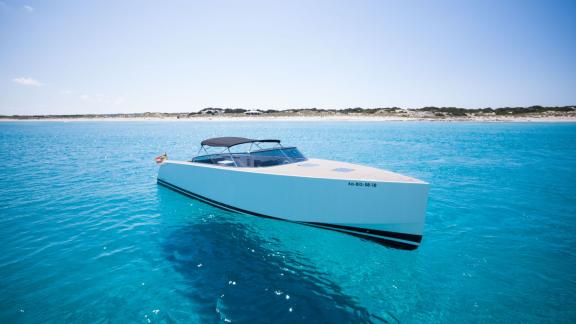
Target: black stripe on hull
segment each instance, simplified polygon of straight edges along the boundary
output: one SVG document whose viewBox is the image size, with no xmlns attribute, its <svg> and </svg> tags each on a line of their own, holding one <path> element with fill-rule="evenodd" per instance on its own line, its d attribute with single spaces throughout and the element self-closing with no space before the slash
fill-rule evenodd
<svg viewBox="0 0 576 324">
<path fill-rule="evenodd" d="M 410 234 L 394 232 L 363 228 L 342 225 L 314 222 L 303 222 L 310 225 L 317 225 L 331 227 L 344 230 L 357 232 L 369 234 L 373 235 L 384 236 L 413 242 L 420 243 L 422 239 L 421 235 Z"/>
<path fill-rule="evenodd" d="M 366 235 L 360 233 L 347 231 L 334 228 L 327 226 L 323 226 L 305 222 L 293 222 L 295 223 L 304 225 L 338 232 L 346 234 L 366 240 L 390 247 L 406 250 L 413 250 L 417 249 L 419 245 L 401 242 L 381 237 Z M 325 225 L 331 225 L 330 223 Z"/>
<path fill-rule="evenodd" d="M 191 192 L 187 190 L 173 185 L 158 178 L 157 183 L 168 188 L 201 201 L 215 207 L 229 211 L 271 219 L 283 221 L 310 226 L 334 231 L 346 234 L 381 244 L 390 247 L 408 250 L 412 250 L 416 249 L 421 241 L 422 236 L 416 235 L 368 229 L 341 225 L 315 222 L 307 222 L 293 221 L 281 218 L 266 215 L 246 210 L 225 204 L 197 194 Z M 410 243 L 400 242 L 393 239 L 398 239 L 414 242 L 413 244 Z M 382 236 L 387 236 L 391 239 Z"/>
</svg>

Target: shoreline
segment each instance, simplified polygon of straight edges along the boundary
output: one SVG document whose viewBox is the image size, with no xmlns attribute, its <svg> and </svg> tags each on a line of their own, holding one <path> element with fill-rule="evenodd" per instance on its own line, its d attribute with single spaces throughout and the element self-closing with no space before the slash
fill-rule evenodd
<svg viewBox="0 0 576 324">
<path fill-rule="evenodd" d="M 34 119 L 10 118 L 0 118 L 0 122 L 103 122 L 171 122 L 260 122 L 264 121 L 289 122 L 486 122 L 490 123 L 507 122 L 530 123 L 544 122 L 545 123 L 567 123 L 576 122 L 576 116 L 525 116 L 503 117 L 482 116 L 433 118 L 417 117 L 373 116 L 279 116 L 275 117 L 271 116 L 249 116 L 243 117 L 221 116 L 204 116 L 200 117 L 185 118 L 167 117 L 121 117 L 117 118 L 111 117 L 78 118 L 38 118 Z"/>
</svg>

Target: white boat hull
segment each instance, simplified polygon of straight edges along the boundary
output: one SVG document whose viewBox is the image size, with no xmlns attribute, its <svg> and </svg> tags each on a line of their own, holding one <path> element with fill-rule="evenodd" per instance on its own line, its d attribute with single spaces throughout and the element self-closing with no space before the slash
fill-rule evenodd
<svg viewBox="0 0 576 324">
<path fill-rule="evenodd" d="M 158 175 L 158 183 L 177 191 L 221 208 L 245 214 L 285 220 L 347 233 L 392 246 L 408 249 L 416 249 L 421 241 L 424 223 L 428 192 L 428 184 L 420 181 L 408 182 L 398 182 L 355 179 L 338 179 L 272 174 L 253 169 L 224 167 L 188 162 L 167 160 L 161 164 Z"/>
</svg>

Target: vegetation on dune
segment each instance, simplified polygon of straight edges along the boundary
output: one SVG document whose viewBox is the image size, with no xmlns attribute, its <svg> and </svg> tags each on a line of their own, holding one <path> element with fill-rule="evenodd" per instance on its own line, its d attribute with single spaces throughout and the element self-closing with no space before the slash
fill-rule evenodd
<svg viewBox="0 0 576 324">
<path fill-rule="evenodd" d="M 484 108 L 470 109 L 451 107 L 425 107 L 418 110 L 436 113 L 442 113 L 451 116 L 483 115 L 495 114 L 496 115 L 505 115 L 540 114 L 548 112 L 571 112 L 576 111 L 576 106 L 551 107 L 535 106 L 528 107 L 519 107 L 489 108 Z"/>
<path fill-rule="evenodd" d="M 102 118 L 192 118 L 200 116 L 215 116 L 219 115 L 232 117 L 250 114 L 256 114 L 266 116 L 278 116 L 282 117 L 297 116 L 391 116 L 415 118 L 429 118 L 433 119 L 452 118 L 467 118 L 489 116 L 503 117 L 512 116 L 567 116 L 576 117 L 576 106 L 547 107 L 541 106 L 492 108 L 476 108 L 472 109 L 453 107 L 437 107 L 429 106 L 415 109 L 405 109 L 396 107 L 374 108 L 364 108 L 360 107 L 340 109 L 330 109 L 308 108 L 279 110 L 275 109 L 216 108 L 212 107 L 205 108 L 197 112 L 181 113 L 164 113 L 154 112 L 119 114 L 85 114 L 63 115 L 0 115 L 0 119 L 79 119 Z"/>
</svg>

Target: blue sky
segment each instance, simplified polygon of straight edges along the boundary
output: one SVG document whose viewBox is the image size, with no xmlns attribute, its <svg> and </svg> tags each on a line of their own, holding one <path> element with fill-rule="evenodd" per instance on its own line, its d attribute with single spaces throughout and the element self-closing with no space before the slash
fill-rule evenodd
<svg viewBox="0 0 576 324">
<path fill-rule="evenodd" d="M 195 111 L 205 107 L 235 107 L 273 109 L 304 107 L 332 108 L 361 107 L 407 107 L 438 106 L 485 107 L 576 104 L 576 1 L 485 0 L 469 1 L 312 1 L 106 1 L 34 1 L 0 0 L 0 114 L 58 114 L 162 111 L 167 112 Z"/>
</svg>

